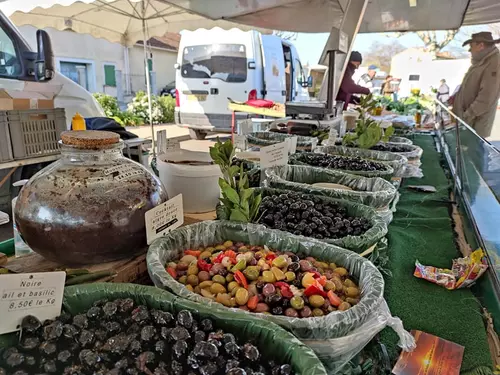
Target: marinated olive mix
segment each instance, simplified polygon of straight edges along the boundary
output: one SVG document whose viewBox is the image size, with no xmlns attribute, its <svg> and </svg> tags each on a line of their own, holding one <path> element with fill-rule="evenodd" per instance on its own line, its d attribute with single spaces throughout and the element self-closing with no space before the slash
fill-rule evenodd
<svg viewBox="0 0 500 375">
<path fill-rule="evenodd" d="M 84 313 L 73 316 L 63 314 L 54 320 L 47 320 L 43 324 L 34 316 L 26 316 L 21 323 L 22 331 L 18 345 L 0 351 L 0 375 L 14 374 L 19 375 L 42 374 L 85 375 L 136 375 L 140 374 L 163 375 L 199 374 L 204 375 L 251 375 L 288 375 L 293 373 L 290 364 L 279 364 L 262 356 L 258 348 L 251 343 L 242 343 L 233 334 L 218 330 L 210 319 L 197 320 L 186 310 L 181 311 L 175 316 L 168 312 L 148 308 L 142 305 L 135 305 L 132 299 L 120 299 L 113 301 L 101 300 Z"/>
<path fill-rule="evenodd" d="M 311 257 L 302 258 L 291 252 L 281 252 L 268 249 L 267 246 L 253 246 L 227 241 L 223 244 L 195 250 L 185 250 L 184 255 L 179 261 L 167 263 L 167 272 L 190 291 L 198 294 L 229 307 L 236 307 L 248 311 L 300 318 L 317 317 L 326 315 L 334 311 L 345 311 L 360 301 L 360 289 L 349 275 L 348 270 L 333 263 L 322 262 Z"/>
<path fill-rule="evenodd" d="M 297 160 L 312 166 L 315 166 L 324 168 L 345 170 L 358 171 L 383 171 L 387 170 L 386 165 L 357 157 L 322 154 L 316 154 L 309 153 L 305 154 L 302 154 Z"/>
<path fill-rule="evenodd" d="M 287 231 L 298 235 L 302 235 L 319 239 L 335 239 L 342 238 L 349 235 L 358 236 L 364 234 L 371 226 L 366 218 L 349 216 L 346 209 L 335 203 L 327 202 L 318 197 L 313 195 L 290 193 L 285 193 L 278 195 L 270 195 L 263 198 L 260 207 L 261 222 L 265 225 L 271 228 Z"/>
</svg>

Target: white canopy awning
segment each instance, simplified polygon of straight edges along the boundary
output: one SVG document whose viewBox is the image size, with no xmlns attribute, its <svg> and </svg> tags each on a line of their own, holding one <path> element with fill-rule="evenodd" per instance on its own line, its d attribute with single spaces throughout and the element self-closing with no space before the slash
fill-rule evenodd
<svg viewBox="0 0 500 375">
<path fill-rule="evenodd" d="M 161 0 L 214 20 L 224 19 L 232 22 L 270 29 L 300 32 L 330 32 L 332 27 L 339 27 L 349 0 L 195 0 Z M 491 23 L 500 21 L 500 0 L 370 0 L 359 32 L 377 32 L 432 30 L 456 29 L 463 25 L 469 25 Z M 415 2 L 415 7 L 409 5 Z"/>
</svg>

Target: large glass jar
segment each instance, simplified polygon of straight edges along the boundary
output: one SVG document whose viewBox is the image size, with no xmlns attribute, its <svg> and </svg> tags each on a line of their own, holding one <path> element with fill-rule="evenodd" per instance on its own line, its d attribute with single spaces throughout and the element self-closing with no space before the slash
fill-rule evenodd
<svg viewBox="0 0 500 375">
<path fill-rule="evenodd" d="M 18 229 L 26 243 L 36 252 L 48 259 L 66 265 L 92 264 L 117 260 L 145 251 L 146 245 L 145 213 L 168 199 L 166 191 L 159 179 L 141 165 L 124 157 L 122 153 L 123 143 L 116 133 L 97 131 L 62 132 L 61 139 L 61 158 L 34 175 L 22 189 L 18 197 L 15 209 L 15 216 Z"/>
</svg>

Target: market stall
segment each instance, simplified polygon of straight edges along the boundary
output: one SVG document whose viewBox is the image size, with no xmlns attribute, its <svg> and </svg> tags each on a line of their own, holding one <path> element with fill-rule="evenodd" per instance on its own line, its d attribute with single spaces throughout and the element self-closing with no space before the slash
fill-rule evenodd
<svg viewBox="0 0 500 375">
<path fill-rule="evenodd" d="M 483 324 L 481 306 L 469 286 L 479 279 L 480 286 L 492 276 L 487 257 L 481 251 L 459 259 L 450 209 L 449 181 L 440 162 L 443 157 L 433 136 L 414 134 L 412 126 L 403 138 L 394 139 L 394 129 L 369 116 L 369 108 L 360 107 L 355 131 L 342 136 L 342 146 L 331 145 L 318 149 L 313 142 L 307 153 L 297 153 L 298 137 L 284 137 L 260 148 L 258 158 L 246 161 L 243 153 L 237 156 L 233 143 L 217 141 L 210 149 L 211 161 L 166 157 L 163 163 L 190 167 L 219 166 L 221 179 L 204 180 L 202 189 L 218 191 L 221 201 L 208 214 L 185 214 L 182 196 L 173 194 L 154 174 L 122 157 L 122 142 L 112 133 L 87 131 L 62 134 L 62 158 L 33 177 L 20 192 L 15 209 L 17 227 L 24 241 L 38 254 L 18 258 L 2 257 L 1 270 L 0 374 L 60 373 L 163 374 L 173 373 L 232 374 L 388 374 L 400 357 L 414 350 L 421 366 L 443 362 L 417 344 L 422 331 L 440 346 L 445 339 L 463 347 L 454 358 L 454 371 L 475 375 L 494 374 L 488 341 L 495 333 Z M 243 11 L 241 2 L 221 7 L 209 18 L 250 19 L 260 12 L 270 12 L 280 1 L 270 7 Z M 203 15 L 207 2 L 181 2 L 190 11 Z M 418 162 L 422 173 L 417 177 L 397 176 Z M 350 20 L 351 36 L 357 33 L 362 15 Z M 250 187 L 250 171 L 257 171 L 259 189 Z M 333 7 L 334 14 L 349 14 L 341 1 Z M 115 283 L 95 283 L 98 272 L 107 272 L 106 279 Z M 300 2 L 276 8 L 297 12 Z M 38 288 L 29 290 L 28 297 L 18 293 L 19 287 Z M 64 287 L 80 276 L 83 285 Z M 11 240 L 0 247 L 11 256 Z M 155 287 L 142 286 L 137 283 L 153 283 Z M 391 213 L 382 217 L 380 209 Z M 149 277 L 141 278 L 147 268 Z"/>
</svg>

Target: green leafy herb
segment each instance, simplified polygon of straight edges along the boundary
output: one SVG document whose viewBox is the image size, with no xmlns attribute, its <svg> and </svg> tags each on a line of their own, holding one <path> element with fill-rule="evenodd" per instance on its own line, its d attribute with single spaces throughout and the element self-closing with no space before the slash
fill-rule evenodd
<svg viewBox="0 0 500 375">
<path fill-rule="evenodd" d="M 219 178 L 219 184 L 222 195 L 220 201 L 226 215 L 229 220 L 241 222 L 257 222 L 259 209 L 262 197 L 249 187 L 249 180 L 247 172 L 244 171 L 243 165 L 238 166 L 233 163 L 235 152 L 232 142 L 229 140 L 223 143 L 218 139 L 215 145 L 210 148 L 210 154 L 213 160 L 220 168 L 224 178 Z"/>
</svg>

